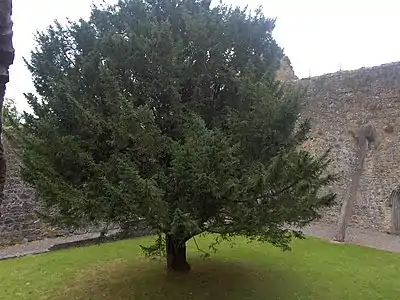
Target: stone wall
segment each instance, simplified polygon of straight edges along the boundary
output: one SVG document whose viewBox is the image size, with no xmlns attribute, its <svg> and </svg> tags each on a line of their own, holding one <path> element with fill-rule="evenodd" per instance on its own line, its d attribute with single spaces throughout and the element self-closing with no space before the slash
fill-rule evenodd
<svg viewBox="0 0 400 300">
<path fill-rule="evenodd" d="M 280 81 L 285 82 L 289 81 L 296 80 L 298 79 L 294 72 L 289 58 L 286 55 L 282 57 L 282 58 L 280 61 L 280 66 L 276 73 L 276 79 Z"/>
<path fill-rule="evenodd" d="M 12 150 L 6 138 L 3 138 L 3 141 L 6 155 L 7 171 L 6 183 L 4 192 L 5 196 L 4 201 L 0 207 L 0 245 L 20 243 L 21 242 L 40 239 L 53 234 L 49 228 L 42 224 L 34 214 L 34 210 L 37 206 L 35 191 L 23 182 L 20 177 L 20 166 L 19 161 L 16 155 Z"/>
<path fill-rule="evenodd" d="M 5 245 L 10 245 L 25 242 L 60 236 L 65 236 L 73 234 L 79 234 L 89 232 L 98 231 L 98 228 L 76 229 L 64 229 L 53 227 L 47 224 L 43 223 L 35 213 L 40 207 L 37 200 L 35 190 L 22 181 L 20 173 L 20 162 L 16 154 L 12 148 L 6 137 L 2 137 L 6 156 L 7 170 L 6 183 L 4 193 L 5 198 L 3 202 L 0 206 L 0 246 Z"/>
<path fill-rule="evenodd" d="M 393 63 L 372 68 L 341 72 L 296 81 L 299 85 L 307 87 L 307 105 L 301 117 L 311 117 L 313 126 L 312 139 L 304 146 L 316 153 L 321 153 L 331 146 L 333 159 L 332 170 L 339 175 L 339 180 L 331 189 L 338 194 L 337 205 L 324 213 L 323 221 L 329 223 L 337 223 L 341 203 L 348 189 L 355 160 L 355 145 L 354 134 L 359 126 L 369 123 L 376 128 L 377 140 L 368 153 L 364 167 L 358 198 L 350 226 L 388 230 L 390 219 L 389 209 L 386 203 L 392 189 L 400 182 L 400 63 Z M 0 208 L 0 244 L 10 244 L 67 234 L 67 231 L 56 231 L 40 222 L 33 212 L 37 205 L 34 190 L 22 182 L 19 175 L 19 162 L 5 139 L 5 149 L 7 156 L 8 169 L 4 203 Z M 294 78 L 292 73 L 287 70 L 284 77 Z"/>
<path fill-rule="evenodd" d="M 377 135 L 377 139 L 368 152 L 361 180 L 357 201 L 351 221 L 349 226 L 378 229 L 384 231 L 389 230 L 390 212 L 386 202 L 391 192 L 400 182 L 400 63 L 392 63 L 371 68 L 364 68 L 353 71 L 344 71 L 298 81 L 302 85 L 307 87 L 307 105 L 303 115 L 311 118 L 313 127 L 312 140 L 307 143 L 306 147 L 315 152 L 321 152 L 331 147 L 334 160 L 332 170 L 339 175 L 339 180 L 332 188 L 338 195 L 336 207 L 326 212 L 323 221 L 330 223 L 336 223 L 339 215 L 340 205 L 348 191 L 355 162 L 355 143 L 354 135 L 358 127 L 369 123 L 375 127 Z"/>
</svg>

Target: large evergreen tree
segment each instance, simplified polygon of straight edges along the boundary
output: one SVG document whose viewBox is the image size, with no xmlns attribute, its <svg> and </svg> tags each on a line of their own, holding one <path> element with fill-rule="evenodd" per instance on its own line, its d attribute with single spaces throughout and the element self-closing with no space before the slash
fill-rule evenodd
<svg viewBox="0 0 400 300">
<path fill-rule="evenodd" d="M 309 129 L 308 122 L 298 123 L 302 98 L 300 94 L 284 88 L 273 79 L 283 53 L 272 37 L 274 21 L 264 17 L 260 10 L 251 15 L 248 11 L 221 5 L 211 8 L 209 1 L 191 0 L 121 0 L 116 6 L 94 7 L 89 21 L 80 20 L 65 27 L 57 23 L 37 36 L 37 48 L 33 51 L 29 65 L 39 97 L 27 95 L 34 114 L 25 114 L 19 128 L 23 141 L 23 174 L 26 180 L 37 188 L 41 200 L 56 223 L 80 226 L 100 222 L 121 224 L 143 222 L 159 234 L 154 245 L 145 249 L 150 252 L 166 252 L 168 269 L 183 271 L 190 269 L 186 259 L 186 241 L 203 232 L 219 233 L 224 238 L 241 235 L 287 248 L 292 236 L 299 233 L 287 229 L 288 225 L 303 226 L 318 217 L 318 209 L 332 203 L 334 195 L 321 193 L 321 188 L 332 182 L 332 176 L 325 174 L 328 159 L 326 155 L 315 157 L 297 147 L 305 140 Z"/>
</svg>

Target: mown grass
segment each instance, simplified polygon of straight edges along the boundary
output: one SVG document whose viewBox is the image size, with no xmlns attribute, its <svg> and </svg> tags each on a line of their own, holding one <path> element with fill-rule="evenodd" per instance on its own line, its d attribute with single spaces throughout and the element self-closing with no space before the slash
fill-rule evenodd
<svg viewBox="0 0 400 300">
<path fill-rule="evenodd" d="M 0 299 L 14 300 L 21 299 L 49 299 L 53 300 L 80 299 L 104 299 L 108 300 L 133 299 L 178 299 L 208 300 L 219 299 L 265 299 L 296 300 L 311 299 L 320 300 L 367 299 L 376 300 L 381 299 L 390 300 L 400 299 L 400 255 L 352 245 L 337 245 L 315 239 L 300 240 L 293 242 L 293 252 L 284 252 L 267 244 L 251 243 L 239 238 L 235 239 L 236 244 L 232 249 L 229 244 L 222 244 L 217 253 L 206 259 L 201 258 L 192 242 L 189 248 L 189 257 L 193 270 L 187 275 L 166 274 L 163 261 L 151 261 L 143 257 L 138 245 L 149 243 L 151 238 L 139 238 L 131 240 L 59 251 L 46 254 L 4 261 L 0 262 Z M 198 239 L 199 246 L 206 248 L 212 237 Z"/>
</svg>

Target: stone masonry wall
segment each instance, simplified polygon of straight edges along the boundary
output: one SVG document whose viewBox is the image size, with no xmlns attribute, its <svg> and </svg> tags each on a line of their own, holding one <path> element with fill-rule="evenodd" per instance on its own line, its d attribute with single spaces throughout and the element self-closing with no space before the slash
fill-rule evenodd
<svg viewBox="0 0 400 300">
<path fill-rule="evenodd" d="M 323 221 L 329 223 L 336 223 L 339 215 L 340 205 L 348 190 L 355 160 L 355 145 L 354 134 L 359 126 L 369 123 L 376 127 L 377 141 L 368 152 L 364 167 L 364 171 L 361 179 L 357 202 L 350 226 L 387 230 L 389 226 L 390 216 L 387 200 L 391 191 L 399 183 L 400 173 L 400 63 L 393 63 L 372 68 L 341 72 L 295 81 L 301 85 L 307 87 L 307 106 L 301 117 L 311 117 L 313 129 L 312 139 L 304 146 L 316 153 L 321 153 L 331 146 L 333 159 L 332 170 L 339 175 L 339 181 L 331 188 L 338 194 L 337 205 L 324 213 Z M 5 139 L 5 149 L 7 156 L 7 180 L 5 190 L 5 200 L 0 209 L 0 245 L 18 243 L 69 233 L 54 230 L 40 222 L 34 213 L 37 203 L 34 190 L 21 181 L 19 173 L 19 162 Z"/>
<path fill-rule="evenodd" d="M 5 245 L 9 245 L 59 236 L 64 236 L 74 234 L 80 234 L 85 232 L 98 231 L 98 228 L 78 229 L 64 229 L 56 228 L 42 222 L 34 212 L 40 208 L 35 191 L 35 190 L 22 181 L 20 174 L 20 162 L 16 154 L 12 148 L 6 137 L 2 137 L 6 156 L 7 170 L 6 183 L 4 192 L 5 198 L 3 202 L 0 206 L 0 246 Z"/>
<path fill-rule="evenodd" d="M 7 139 L 3 138 L 6 157 L 7 169 L 7 173 L 5 189 L 5 197 L 4 201 L 0 207 L 0 245 L 11 244 L 40 239 L 47 236 L 53 235 L 38 219 L 33 212 L 37 205 L 35 191 L 23 182 L 20 177 L 20 167 L 18 159 L 11 149 Z"/>
<path fill-rule="evenodd" d="M 313 127 L 312 140 L 305 146 L 310 150 L 321 153 L 331 146 L 333 159 L 332 170 L 339 175 L 339 180 L 332 188 L 338 195 L 337 206 L 324 213 L 323 221 L 329 223 L 336 223 L 340 212 L 340 205 L 348 191 L 355 162 L 355 149 L 356 143 L 354 137 L 355 132 L 361 125 L 370 124 L 376 128 L 377 139 L 368 152 L 365 162 L 356 204 L 350 224 L 357 227 L 374 229 L 385 231 L 389 229 L 390 213 L 387 201 L 392 190 L 399 184 L 400 172 L 400 63 L 393 63 L 370 68 L 364 68 L 353 71 L 344 71 L 303 80 L 299 81 L 302 85 L 307 86 L 307 106 L 302 115 L 311 118 Z"/>
</svg>

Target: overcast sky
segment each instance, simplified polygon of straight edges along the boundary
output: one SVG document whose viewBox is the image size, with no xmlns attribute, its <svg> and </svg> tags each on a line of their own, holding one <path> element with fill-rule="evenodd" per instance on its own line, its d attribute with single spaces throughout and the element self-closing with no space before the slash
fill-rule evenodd
<svg viewBox="0 0 400 300">
<path fill-rule="evenodd" d="M 243 6 L 247 4 L 252 8 L 263 5 L 265 15 L 278 18 L 274 35 L 279 44 L 284 48 L 292 63 L 296 74 L 299 78 L 334 72 L 340 69 L 353 69 L 381 64 L 400 60 L 400 41 L 399 37 L 400 21 L 400 0 L 255 0 L 228 0 L 224 2 Z M 19 109 L 24 110 L 27 106 L 22 93 L 35 91 L 29 74 L 21 57 L 29 58 L 30 52 L 33 48 L 33 35 L 37 29 L 45 29 L 54 19 L 63 20 L 67 17 L 74 20 L 80 17 L 89 18 L 91 3 L 100 3 L 102 0 L 14 0 L 13 16 L 14 26 L 14 44 L 16 51 L 15 64 L 11 67 L 10 82 L 7 86 L 7 97 L 15 98 Z M 115 3 L 117 0 L 107 0 L 108 3 Z"/>
</svg>

